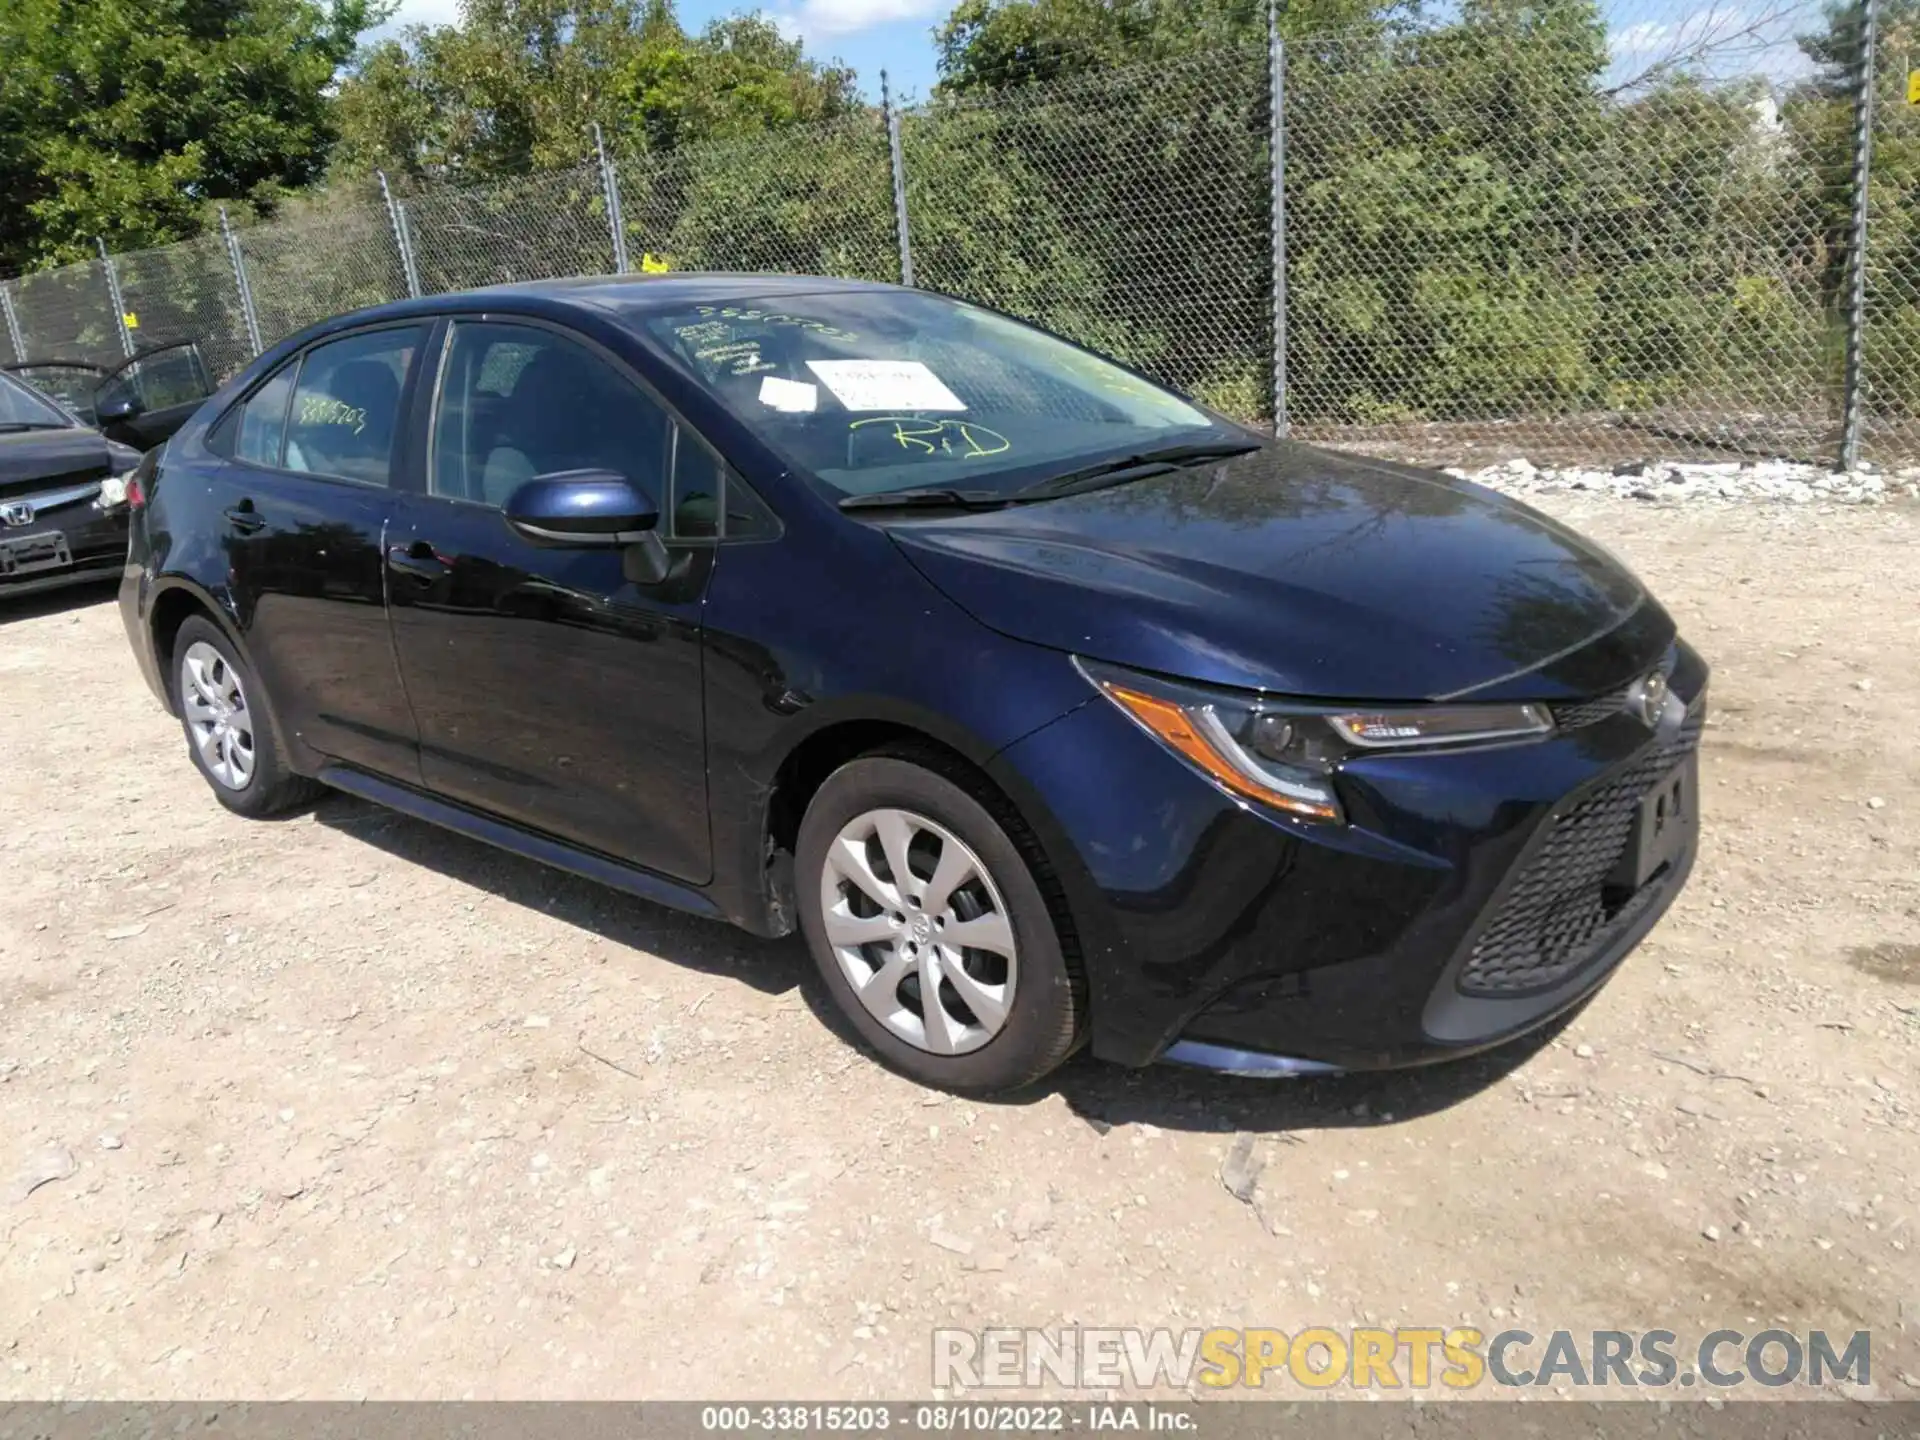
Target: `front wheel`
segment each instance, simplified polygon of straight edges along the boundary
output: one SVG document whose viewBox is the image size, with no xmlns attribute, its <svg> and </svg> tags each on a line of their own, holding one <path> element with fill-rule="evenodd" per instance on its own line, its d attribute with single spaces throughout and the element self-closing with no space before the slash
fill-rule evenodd
<svg viewBox="0 0 1920 1440">
<path fill-rule="evenodd" d="M 292 809 L 321 793 L 319 784 L 289 771 L 275 744 L 272 727 L 260 705 L 261 687 L 223 632 L 209 620 L 195 615 L 180 625 L 173 648 L 173 692 L 193 762 L 223 805 L 239 814 L 261 818 Z"/>
<path fill-rule="evenodd" d="M 1001 821 L 955 780 L 906 758 L 883 755 L 857 758 L 833 773 L 815 795 L 800 827 L 795 865 L 803 928 L 828 990 L 860 1035 L 886 1062 L 924 1085 L 984 1095 L 1017 1088 L 1048 1074 L 1071 1053 L 1079 1028 L 1079 1003 L 1056 925 L 1026 857 Z"/>
</svg>

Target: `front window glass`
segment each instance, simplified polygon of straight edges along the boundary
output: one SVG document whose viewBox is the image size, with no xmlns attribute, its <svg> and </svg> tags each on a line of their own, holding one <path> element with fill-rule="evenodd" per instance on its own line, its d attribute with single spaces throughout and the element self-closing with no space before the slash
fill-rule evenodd
<svg viewBox="0 0 1920 1440">
<path fill-rule="evenodd" d="M 7 375 L 0 373 L 0 428 L 67 428 L 71 423 L 70 419 L 27 386 Z"/>
<path fill-rule="evenodd" d="M 105 406 L 124 396 L 132 397 L 144 411 L 151 412 L 197 403 L 211 392 L 210 380 L 195 345 L 183 344 L 153 351 L 129 362 L 100 387 L 96 397 L 98 405 Z"/>
<path fill-rule="evenodd" d="M 609 470 L 657 494 L 662 479 L 667 423 L 665 412 L 585 347 L 544 328 L 492 322 L 459 322 L 445 358 L 434 430 L 430 490 L 435 495 L 503 507 L 516 488 L 538 475 L 585 469 Z"/>
<path fill-rule="evenodd" d="M 663 351 L 781 456 L 846 495 L 928 486 L 1007 491 L 1081 465 L 1162 447 L 1243 439 L 1242 433 L 1153 384 L 1043 332 L 963 303 L 931 295 L 875 291 L 780 297 L 759 303 L 687 306 L 647 317 L 645 325 Z"/>
</svg>

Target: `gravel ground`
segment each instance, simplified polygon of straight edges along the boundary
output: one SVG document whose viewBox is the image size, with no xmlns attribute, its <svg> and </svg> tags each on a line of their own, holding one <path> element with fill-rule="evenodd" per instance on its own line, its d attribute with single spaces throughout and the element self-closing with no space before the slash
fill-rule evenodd
<svg viewBox="0 0 1920 1440">
<path fill-rule="evenodd" d="M 1830 504 L 1867 505 L 1920 498 L 1920 466 L 1884 473 L 1872 466 L 1836 472 L 1821 466 L 1786 461 L 1708 462 L 1634 461 L 1607 468 L 1577 465 L 1537 465 L 1522 457 L 1475 469 L 1450 468 L 1448 472 L 1530 500 L 1561 492 L 1581 492 L 1653 502 L 1745 503 L 1757 500 Z"/>
<path fill-rule="evenodd" d="M 109 598 L 90 592 L 17 604 L 0 617 L 0 874 L 0 1397 L 895 1397 L 927 1394 L 934 1325 L 1440 1325 L 1609 1327 L 1873 1329 L 1874 1393 L 1910 1397 L 1920 1382 L 1916 1111 L 1920 1101 L 1920 630 L 1914 506 L 1666 506 L 1573 493 L 1544 500 L 1636 564 L 1718 669 L 1703 762 L 1708 830 L 1694 880 L 1672 914 L 1591 1005 L 1546 1040 L 1483 1060 L 1401 1076 L 1264 1084 L 1076 1061 L 1040 1092 L 1009 1104 L 965 1103 L 919 1090 L 873 1065 L 828 1023 L 799 944 L 762 942 L 631 900 L 339 796 L 280 823 L 247 823 L 217 807 L 137 676 Z M 1220 1176 L 1237 1142 L 1262 1169 L 1238 1200 Z"/>
</svg>

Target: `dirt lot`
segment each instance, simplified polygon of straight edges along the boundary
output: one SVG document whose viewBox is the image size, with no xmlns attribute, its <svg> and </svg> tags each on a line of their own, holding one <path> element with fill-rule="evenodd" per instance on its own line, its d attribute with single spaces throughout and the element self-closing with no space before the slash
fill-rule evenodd
<svg viewBox="0 0 1920 1440">
<path fill-rule="evenodd" d="M 1665 924 L 1570 1026 L 1528 1051 L 1401 1077 L 1265 1084 L 1075 1062 L 1039 1095 L 999 1106 L 934 1097 L 876 1067 L 827 1024 L 799 943 L 764 943 L 602 890 L 342 797 L 279 824 L 246 823 L 216 805 L 137 676 L 109 596 L 86 592 L 14 606 L 0 627 L 0 1397 L 925 1396 L 934 1325 L 1444 1325 L 1601 1327 L 1873 1329 L 1874 1391 L 1911 1399 L 1920 1383 L 1920 578 L 1920 511 L 1678 510 L 1574 498 L 1557 506 L 1640 568 L 1718 669 L 1703 765 L 1708 829 L 1693 883 Z M 1249 1204 L 1227 1193 L 1219 1170 L 1240 1131 L 1266 1166 Z M 78 1168 L 27 1193 L 12 1177 L 65 1151 Z"/>
</svg>

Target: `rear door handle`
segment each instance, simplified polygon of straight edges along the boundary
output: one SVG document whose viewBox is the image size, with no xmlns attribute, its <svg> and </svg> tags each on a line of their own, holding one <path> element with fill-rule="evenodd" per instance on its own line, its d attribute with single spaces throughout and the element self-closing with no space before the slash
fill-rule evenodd
<svg viewBox="0 0 1920 1440">
<path fill-rule="evenodd" d="M 255 533 L 266 526 L 266 520 L 255 508 L 250 499 L 243 499 L 235 506 L 226 510 L 224 516 L 232 528 L 243 533 Z"/>
<path fill-rule="evenodd" d="M 449 568 L 448 564 L 438 556 L 430 543 L 422 540 L 416 540 L 405 546 L 392 546 L 388 551 L 388 565 L 396 572 L 424 580 L 434 580 L 445 574 Z"/>
</svg>

